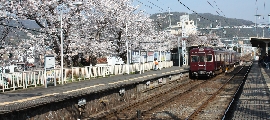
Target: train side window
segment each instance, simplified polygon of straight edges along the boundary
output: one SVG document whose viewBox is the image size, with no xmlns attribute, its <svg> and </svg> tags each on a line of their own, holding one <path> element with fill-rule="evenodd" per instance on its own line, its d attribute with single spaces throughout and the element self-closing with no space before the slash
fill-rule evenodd
<svg viewBox="0 0 270 120">
<path fill-rule="evenodd" d="M 211 55 L 207 55 L 207 62 L 212 62 L 212 55 L 210 54 Z"/>
</svg>

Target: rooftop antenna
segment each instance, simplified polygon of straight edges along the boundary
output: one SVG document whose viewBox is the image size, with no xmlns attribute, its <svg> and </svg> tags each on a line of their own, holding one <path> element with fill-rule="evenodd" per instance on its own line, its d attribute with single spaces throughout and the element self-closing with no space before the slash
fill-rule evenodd
<svg viewBox="0 0 270 120">
<path fill-rule="evenodd" d="M 169 19 L 170 23 L 169 26 L 171 29 L 171 17 L 170 16 L 174 14 L 172 14 L 170 13 L 170 9 L 169 7 Z"/>
</svg>

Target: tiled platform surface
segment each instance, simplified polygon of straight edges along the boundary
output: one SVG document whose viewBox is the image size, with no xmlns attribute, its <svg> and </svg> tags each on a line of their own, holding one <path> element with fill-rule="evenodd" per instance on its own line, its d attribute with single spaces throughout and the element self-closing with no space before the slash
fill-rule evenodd
<svg viewBox="0 0 270 120">
<path fill-rule="evenodd" d="M 41 87 L 31 88 L 20 90 L 11 91 L 3 93 L 0 93 L 0 114 L 1 114 L 15 110 L 23 109 L 28 108 L 32 106 L 36 106 L 42 104 L 57 101 L 61 101 L 67 99 L 71 97 L 78 96 L 85 94 L 88 94 L 96 92 L 102 92 L 102 90 L 105 90 L 110 88 L 119 86 L 119 85 L 123 86 L 128 84 L 132 84 L 146 80 L 152 79 L 172 74 L 178 74 L 183 72 L 187 72 L 189 70 L 185 67 L 179 67 L 173 66 L 175 67 L 165 68 L 161 70 L 153 71 L 148 71 L 144 73 L 140 74 L 120 75 L 112 76 L 105 78 L 100 78 L 88 80 L 61 85 L 55 86 L 51 86 L 47 88 Z"/>
<path fill-rule="evenodd" d="M 270 77 L 269 79 L 270 71 L 269 69 L 259 67 L 257 61 L 254 61 L 253 65 L 248 76 L 245 84 L 243 88 L 243 91 L 239 99 L 237 106 L 236 111 L 235 111 L 232 119 L 235 120 L 270 120 Z"/>
</svg>

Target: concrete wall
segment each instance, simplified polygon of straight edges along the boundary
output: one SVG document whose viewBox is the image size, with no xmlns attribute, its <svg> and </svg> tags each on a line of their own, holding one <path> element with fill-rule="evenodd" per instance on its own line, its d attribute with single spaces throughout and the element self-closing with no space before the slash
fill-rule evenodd
<svg viewBox="0 0 270 120">
<path fill-rule="evenodd" d="M 179 74 L 170 76 L 165 76 L 161 78 L 157 78 L 140 82 L 136 84 L 134 84 L 123 86 L 116 86 L 109 88 L 111 89 L 104 90 L 86 95 L 83 95 L 79 97 L 70 98 L 63 101 L 44 104 L 44 105 L 31 108 L 6 114 L 0 115 L 0 120 L 26 120 L 24 119 L 33 120 L 75 120 L 80 118 L 97 117 L 101 115 L 105 112 L 109 112 L 113 108 L 116 110 L 122 108 L 127 105 L 131 104 L 136 101 L 147 98 L 149 96 L 161 91 L 161 90 L 168 89 L 175 85 L 179 84 L 186 81 L 189 77 L 187 72 L 183 74 Z M 78 107 L 78 100 L 82 98 L 86 99 L 86 105 L 82 107 Z M 123 96 L 119 95 L 119 90 L 124 88 L 125 92 Z"/>
</svg>

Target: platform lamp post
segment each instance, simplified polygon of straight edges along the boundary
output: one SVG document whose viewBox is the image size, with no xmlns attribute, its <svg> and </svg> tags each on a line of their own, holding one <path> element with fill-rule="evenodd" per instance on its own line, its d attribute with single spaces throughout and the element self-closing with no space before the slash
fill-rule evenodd
<svg viewBox="0 0 270 120">
<path fill-rule="evenodd" d="M 64 81 L 63 73 L 64 75 L 63 70 L 63 50 L 64 52 L 63 47 L 63 33 L 62 24 L 63 20 L 62 22 L 63 12 L 63 6 L 61 6 L 61 10 L 60 13 L 61 11 L 60 16 L 60 25 L 61 29 L 60 27 L 61 31 L 60 29 L 61 33 L 60 37 L 61 39 L 61 46 L 60 44 L 61 48 L 61 77 L 62 83 L 63 85 Z M 82 2 L 75 2 L 72 4 L 77 6 L 77 7 L 83 4 Z"/>
<path fill-rule="evenodd" d="M 130 63 L 129 58 L 129 45 L 128 40 L 129 36 L 127 35 L 128 33 L 128 22 L 126 22 L 126 27 L 125 25 L 126 29 L 125 31 L 126 33 L 126 47 L 127 51 L 126 49 L 127 54 L 126 52 L 126 57 L 127 61 L 126 59 L 127 63 L 125 64 L 127 64 L 126 68 L 127 74 L 131 73 L 129 71 L 129 61 Z"/>
<path fill-rule="evenodd" d="M 139 74 L 141 74 L 141 70 L 142 72 L 141 67 L 142 69 L 141 64 L 141 50 L 140 41 L 139 43 L 139 70 L 140 70 Z M 140 23 L 141 21 L 142 20 L 137 20 L 134 22 Z M 137 26 L 137 28 L 139 31 L 138 27 L 138 23 Z M 139 32 L 138 31 L 138 33 L 139 33 Z M 136 38 L 135 37 L 135 39 L 136 39 Z"/>
<path fill-rule="evenodd" d="M 61 79 L 62 85 L 64 83 L 63 74 L 63 35 L 62 22 L 63 10 L 63 6 L 61 6 L 61 10 L 60 13 L 61 11 L 60 16 L 60 30 L 61 34 L 60 32 L 61 46 L 60 44 L 61 50 Z"/>
</svg>

